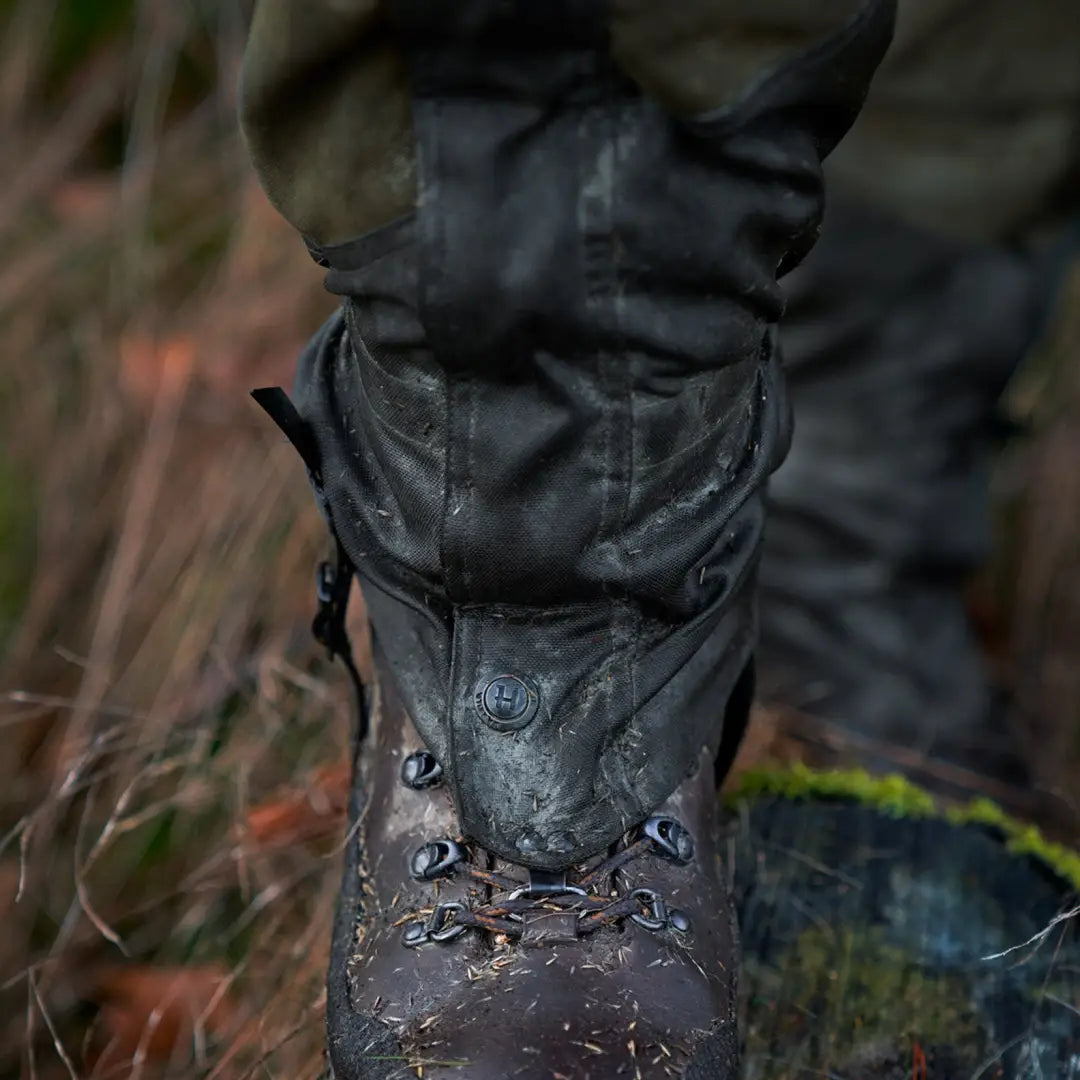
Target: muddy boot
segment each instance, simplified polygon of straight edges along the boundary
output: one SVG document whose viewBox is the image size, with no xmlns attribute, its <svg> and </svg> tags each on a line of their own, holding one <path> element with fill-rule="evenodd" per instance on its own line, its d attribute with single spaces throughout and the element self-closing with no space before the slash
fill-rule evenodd
<svg viewBox="0 0 1080 1080">
<path fill-rule="evenodd" d="M 374 637 L 377 683 L 365 689 L 346 870 L 329 977 L 329 1053 L 338 1080 L 409 1075 L 476 1080 L 688 1077 L 717 1080 L 737 1075 L 736 939 L 714 816 L 715 769 L 725 770 L 747 713 L 765 480 L 787 448 L 788 418 L 775 334 L 783 299 L 776 278 L 812 246 L 822 208 L 821 162 L 852 120 L 892 29 L 889 2 L 843 3 L 804 47 L 775 51 L 742 82 L 708 114 L 680 118 L 647 88 L 663 74 L 636 63 L 624 35 L 622 66 L 612 60 L 605 6 L 578 2 L 431 4 L 390 4 L 411 79 L 419 184 L 416 212 L 354 242 L 311 246 L 344 302 L 302 358 L 293 407 L 281 392 L 258 395 L 300 450 L 340 551 L 323 578 L 320 633 L 334 651 L 347 652 L 341 625 L 352 571 L 359 576 Z"/>
<path fill-rule="evenodd" d="M 718 843 L 713 762 L 705 750 L 692 774 L 642 822 L 596 855 L 551 872 L 503 859 L 463 837 L 441 765 L 424 747 L 390 679 L 381 678 L 373 693 L 371 738 L 356 764 L 355 843 L 350 843 L 329 985 L 330 1057 L 338 1077 L 392 1077 L 423 1068 L 424 1077 L 449 1078 L 669 1076 L 722 1077 L 737 1076 L 738 1032 L 735 1009 L 738 950 L 734 915 Z M 750 694 L 742 692 L 729 708 L 730 723 L 741 724 Z"/>
</svg>

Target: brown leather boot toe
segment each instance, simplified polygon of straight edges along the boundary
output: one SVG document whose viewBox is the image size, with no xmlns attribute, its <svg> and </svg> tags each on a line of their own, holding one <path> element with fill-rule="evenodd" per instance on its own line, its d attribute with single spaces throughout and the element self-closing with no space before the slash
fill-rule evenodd
<svg viewBox="0 0 1080 1080">
<path fill-rule="evenodd" d="M 615 1078 L 720 1080 L 737 1075 L 738 1045 L 736 1014 L 737 936 L 727 881 L 718 850 L 713 765 L 704 751 L 699 767 L 654 814 L 606 851 L 564 873 L 542 872 L 506 862 L 460 839 L 457 818 L 434 757 L 424 749 L 389 680 L 383 679 L 373 705 L 373 727 L 358 767 L 353 823 L 329 980 L 329 1051 L 336 1080 L 383 1080 L 416 1075 L 431 1080 L 601 1080 Z"/>
</svg>

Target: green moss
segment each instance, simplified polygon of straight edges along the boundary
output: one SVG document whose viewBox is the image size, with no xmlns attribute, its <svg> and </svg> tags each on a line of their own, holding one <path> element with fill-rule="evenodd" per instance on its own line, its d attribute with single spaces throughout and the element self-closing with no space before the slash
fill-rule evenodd
<svg viewBox="0 0 1080 1080">
<path fill-rule="evenodd" d="M 891 1051 L 910 1052 L 911 1045 L 962 1047 L 977 1060 L 986 1040 L 971 998 L 970 986 L 957 973 L 928 971 L 914 959 L 884 941 L 877 928 L 845 928 L 839 932 L 814 926 L 804 931 L 772 965 L 746 973 L 757 989 L 747 1033 L 749 1058 L 766 1058 L 782 1045 L 785 1059 L 783 1074 L 831 1075 L 869 1064 L 876 1055 L 892 1056 Z M 751 955 L 744 962 L 752 968 L 756 961 Z"/>
<path fill-rule="evenodd" d="M 735 787 L 725 798 L 730 805 L 765 796 L 793 799 L 839 799 L 858 802 L 893 817 L 944 819 L 957 827 L 974 826 L 988 828 L 1002 837 L 1010 853 L 1035 858 L 1080 893 L 1080 852 L 1045 838 L 1037 827 L 1014 818 L 990 800 L 978 798 L 963 806 L 944 807 L 923 789 L 898 774 L 876 777 L 863 770 L 813 770 L 800 762 L 788 767 L 753 769 L 741 774 Z"/>
<path fill-rule="evenodd" d="M 1033 857 L 1052 869 L 1080 893 L 1080 852 L 1044 837 L 1037 827 L 1014 818 L 990 800 L 980 797 L 967 805 L 946 810 L 944 816 L 954 825 L 979 825 L 991 828 L 1005 839 L 1007 848 L 1011 853 Z"/>
<path fill-rule="evenodd" d="M 769 795 L 789 799 L 812 798 L 834 798 L 858 801 L 893 817 L 934 817 L 938 812 L 934 799 L 925 791 L 898 774 L 876 777 L 861 769 L 815 771 L 800 762 L 787 768 L 750 770 L 740 776 L 738 786 L 729 797 L 733 802 L 743 801 L 756 796 Z"/>
</svg>

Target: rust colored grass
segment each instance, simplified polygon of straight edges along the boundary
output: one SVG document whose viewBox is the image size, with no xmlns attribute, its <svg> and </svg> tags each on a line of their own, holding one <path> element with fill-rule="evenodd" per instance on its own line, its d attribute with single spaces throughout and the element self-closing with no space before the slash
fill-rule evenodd
<svg viewBox="0 0 1080 1080">
<path fill-rule="evenodd" d="M 232 115 L 243 23 L 230 5 L 102 4 L 121 13 L 106 36 L 58 60 L 64 20 L 49 6 L 21 0 L 0 14 L 0 114 L 5 120 L 0 226 L 6 254 L 0 269 L 0 673 L 0 911 L 0 1077 L 241 1077 L 253 1070 L 300 1078 L 321 1073 L 324 963 L 337 875 L 334 838 L 342 829 L 342 766 L 347 737 L 348 690 L 308 639 L 313 565 L 323 553 L 323 531 L 293 453 L 247 399 L 249 387 L 290 380 L 295 355 L 329 308 L 316 268 L 266 203 L 248 171 Z"/>
<path fill-rule="evenodd" d="M 75 4 L 16 0 L 0 7 L 0 240 L 0 910 L 0 1078 L 321 1076 L 323 982 L 346 794 L 347 686 L 308 639 L 313 565 L 324 553 L 324 535 L 295 455 L 246 397 L 251 386 L 290 382 L 295 355 L 330 307 L 317 270 L 255 186 L 236 133 L 233 95 L 243 38 L 243 5 L 144 0 Z M 1072 403 L 1041 423 L 1049 438 L 1027 453 L 1014 486 L 1026 489 L 1008 631 L 1024 702 L 1045 734 L 1047 768 L 1080 758 L 1075 655 L 1079 622 L 1075 457 L 1080 401 L 1073 373 L 1053 400 Z M 762 726 L 747 753 L 763 752 L 777 732 Z"/>
</svg>

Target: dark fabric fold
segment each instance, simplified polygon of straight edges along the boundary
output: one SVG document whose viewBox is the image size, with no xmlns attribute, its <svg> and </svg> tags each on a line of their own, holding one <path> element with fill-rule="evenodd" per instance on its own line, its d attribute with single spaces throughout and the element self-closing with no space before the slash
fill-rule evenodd
<svg viewBox="0 0 1080 1080">
<path fill-rule="evenodd" d="M 618 70 L 606 51 L 601 5 L 567 3 L 575 17 L 533 6 L 528 20 L 506 18 L 509 7 L 477 1 L 445 25 L 424 4 L 391 4 L 392 21 L 409 67 L 420 169 L 417 214 L 366 266 L 322 250 L 346 302 L 300 365 L 296 400 L 320 447 L 326 500 L 342 542 L 369 587 L 372 623 L 417 728 L 447 766 L 466 834 L 503 857 L 555 869 L 599 850 L 671 793 L 705 746 L 719 743 L 726 699 L 750 657 L 754 629 L 753 585 L 763 526 L 762 488 L 787 447 L 789 420 L 775 334 L 783 300 L 776 274 L 804 255 L 816 235 L 822 207 L 821 160 L 851 123 L 890 35 L 892 4 L 871 0 L 842 29 L 753 82 L 737 100 L 692 121 L 675 118 Z M 478 703 L 492 678 L 517 676 L 538 693 L 536 717 L 514 731 L 502 730 Z"/>
</svg>

